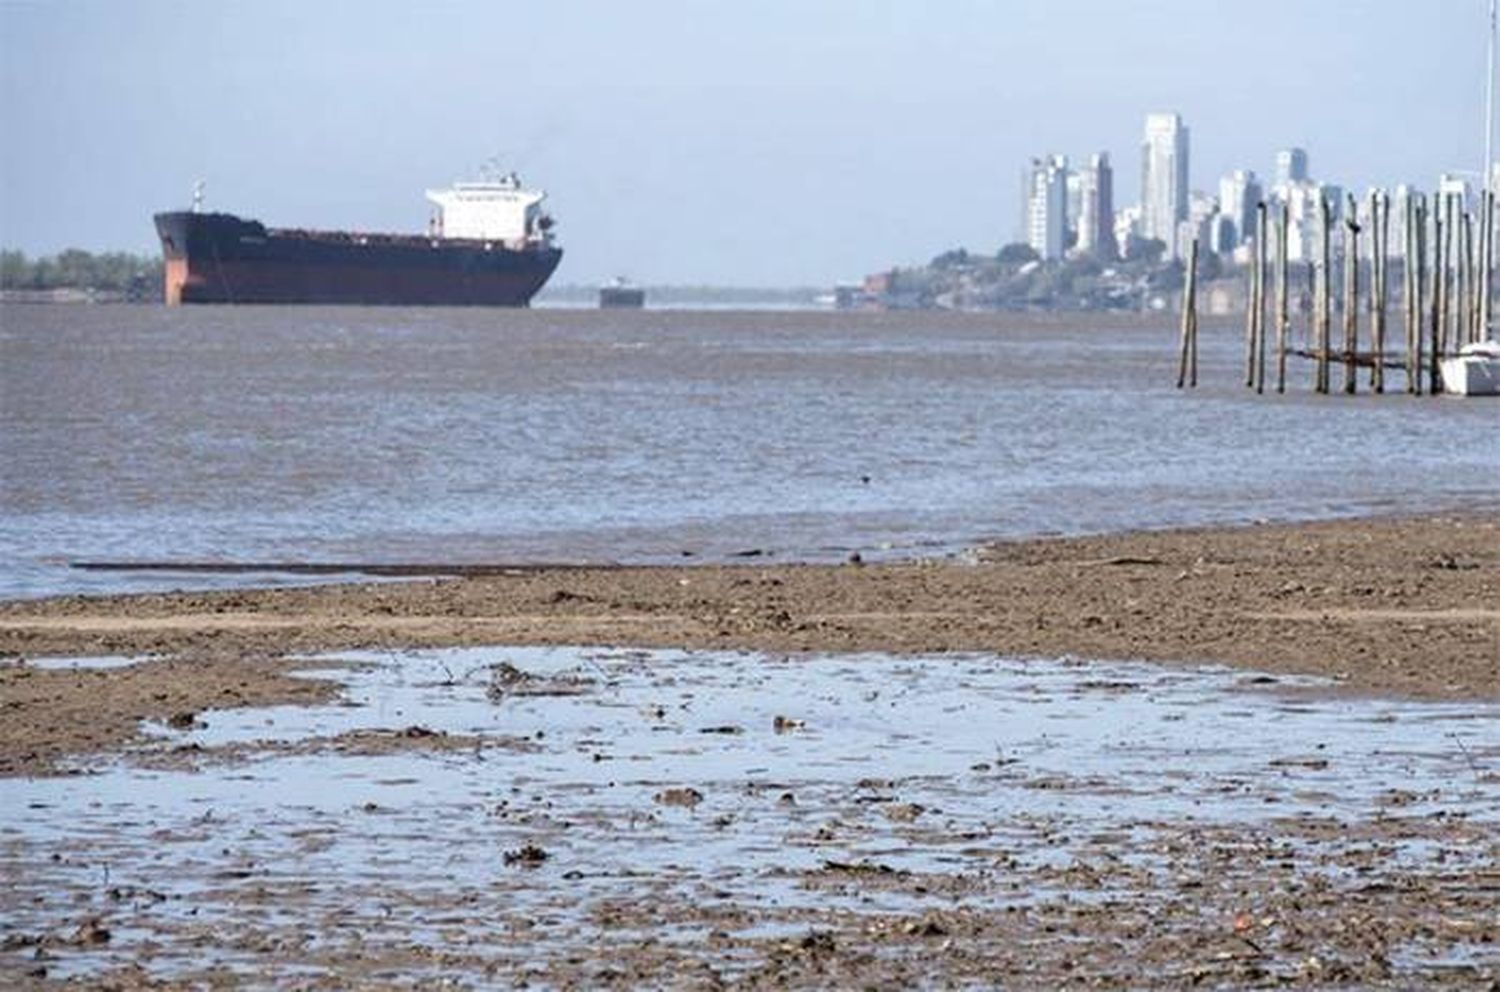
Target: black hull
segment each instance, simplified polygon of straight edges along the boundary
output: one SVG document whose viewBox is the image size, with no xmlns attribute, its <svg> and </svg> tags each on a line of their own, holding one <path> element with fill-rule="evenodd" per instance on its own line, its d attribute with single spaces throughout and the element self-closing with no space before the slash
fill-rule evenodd
<svg viewBox="0 0 1500 992">
<path fill-rule="evenodd" d="M 526 306 L 559 264 L 563 252 L 555 247 L 529 246 L 520 250 L 478 241 L 437 240 L 414 236 L 366 235 L 338 232 L 279 231 L 225 213 L 169 212 L 154 217 L 165 259 L 164 300 L 169 303 Z"/>
</svg>

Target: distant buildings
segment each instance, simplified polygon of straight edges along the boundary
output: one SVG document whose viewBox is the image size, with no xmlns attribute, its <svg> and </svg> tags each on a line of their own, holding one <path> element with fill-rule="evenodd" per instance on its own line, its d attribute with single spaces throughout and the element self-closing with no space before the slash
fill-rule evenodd
<svg viewBox="0 0 1500 992">
<path fill-rule="evenodd" d="M 1403 183 L 1398 185 L 1391 197 L 1390 206 L 1390 224 L 1387 256 L 1404 256 L 1408 210 L 1415 194 L 1411 186 Z"/>
<path fill-rule="evenodd" d="M 1473 207 L 1473 199 L 1471 185 L 1467 178 L 1449 173 L 1442 173 L 1439 178 L 1437 191 L 1446 211 L 1446 204 L 1452 200 L 1455 211 L 1467 211 Z"/>
<path fill-rule="evenodd" d="M 1128 256 L 1132 238 L 1140 238 L 1141 222 L 1141 208 L 1138 204 L 1125 207 L 1117 211 L 1115 215 L 1113 232 L 1119 257 L 1123 258 Z"/>
<path fill-rule="evenodd" d="M 1213 229 L 1220 217 L 1218 201 L 1212 197 L 1198 191 L 1194 191 L 1189 194 L 1188 217 L 1179 223 L 1176 240 L 1182 257 L 1187 257 L 1192 243 L 1196 240 L 1200 246 L 1200 253 L 1209 250 L 1213 239 Z"/>
<path fill-rule="evenodd" d="M 1214 252 L 1228 253 L 1255 235 L 1257 204 L 1263 200 L 1264 194 L 1254 172 L 1247 170 L 1235 170 L 1220 179 L 1218 204 L 1221 217 L 1219 228 L 1222 233 L 1221 243 L 1214 246 Z"/>
<path fill-rule="evenodd" d="M 1309 181 L 1308 154 L 1303 148 L 1293 147 L 1278 151 L 1276 158 L 1276 188 L 1283 188 L 1295 183 L 1305 183 Z"/>
<path fill-rule="evenodd" d="M 1033 159 L 1030 171 L 1030 185 L 1027 203 L 1027 242 L 1040 258 L 1049 260 L 1061 258 L 1067 246 L 1067 188 L 1068 166 L 1066 155 L 1051 155 L 1041 159 Z"/>
<path fill-rule="evenodd" d="M 1178 238 L 1178 225 L 1188 217 L 1189 133 L 1178 113 L 1151 113 L 1146 117 L 1142 156 L 1141 204 L 1142 208 L 1141 237 L 1160 239 L 1167 247 L 1167 254 L 1174 259 L 1181 254 Z"/>
<path fill-rule="evenodd" d="M 1242 265 L 1252 260 L 1260 203 L 1267 207 L 1268 234 L 1273 231 L 1283 207 L 1287 215 L 1287 253 L 1290 263 L 1316 262 L 1321 254 L 1325 204 L 1328 215 L 1330 239 L 1336 247 L 1346 235 L 1342 222 L 1348 209 L 1343 187 L 1314 180 L 1306 148 L 1287 147 L 1275 152 L 1274 181 L 1268 188 L 1253 169 L 1232 169 L 1218 180 L 1216 195 L 1191 190 L 1189 175 L 1189 130 L 1178 112 L 1146 114 L 1141 153 L 1140 201 L 1116 209 L 1110 155 L 1102 150 L 1088 157 L 1087 164 L 1071 170 L 1066 156 L 1054 154 L 1032 160 L 1023 177 L 1021 238 L 1043 260 L 1094 258 L 1106 262 L 1152 256 L 1154 240 L 1161 242 L 1163 260 L 1182 260 L 1195 238 L 1202 252 Z M 1477 177 L 1454 173 L 1441 175 L 1429 210 L 1481 212 Z M 1404 184 L 1393 190 L 1386 246 L 1393 256 L 1404 252 L 1407 204 L 1415 194 Z M 1373 251 L 1373 240 L 1368 232 L 1360 239 L 1363 252 Z M 1492 182 L 1500 190 L 1500 164 L 1493 165 Z M 1362 224 L 1368 212 L 1368 197 L 1358 205 Z M 1270 236 L 1266 248 L 1274 251 L 1276 238 Z"/>
<path fill-rule="evenodd" d="M 1277 153 L 1277 181 L 1271 192 L 1271 201 L 1278 206 L 1284 204 L 1288 212 L 1288 259 L 1293 262 L 1313 261 L 1321 251 L 1321 203 L 1327 200 L 1331 224 L 1341 220 L 1344 213 L 1344 190 L 1340 186 L 1318 183 L 1310 176 L 1308 152 L 1300 148 L 1288 148 Z M 1341 236 L 1335 231 L 1333 238 Z"/>
<path fill-rule="evenodd" d="M 1107 261 L 1117 257 L 1114 233 L 1113 173 L 1107 152 L 1099 152 L 1091 157 L 1089 165 L 1079 172 L 1079 205 L 1076 217 L 1076 235 L 1075 251 L 1078 255 L 1091 256 Z"/>
</svg>

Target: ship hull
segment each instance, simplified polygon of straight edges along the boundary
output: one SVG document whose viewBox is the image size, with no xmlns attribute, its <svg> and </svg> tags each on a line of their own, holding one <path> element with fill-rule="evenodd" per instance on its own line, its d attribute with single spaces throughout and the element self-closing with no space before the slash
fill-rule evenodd
<svg viewBox="0 0 1500 992">
<path fill-rule="evenodd" d="M 492 243 L 411 236 L 274 230 L 254 221 L 220 213 L 170 212 L 154 217 L 164 254 L 164 300 L 168 305 L 199 303 L 509 306 L 524 307 L 545 283 L 561 260 L 562 250 L 542 244 L 515 249 Z"/>
</svg>

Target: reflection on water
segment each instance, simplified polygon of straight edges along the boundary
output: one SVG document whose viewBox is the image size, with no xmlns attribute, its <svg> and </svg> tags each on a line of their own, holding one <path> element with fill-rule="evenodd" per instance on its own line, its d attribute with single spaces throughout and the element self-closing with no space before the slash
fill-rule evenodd
<svg viewBox="0 0 1500 992">
<path fill-rule="evenodd" d="M 1 597 L 57 591 L 207 584 L 203 577 L 90 576 L 65 569 L 68 559 L 405 560 L 682 560 L 760 549 L 785 560 L 950 551 L 987 537 L 1458 506 L 1493 499 L 1500 452 L 1489 444 L 1499 411 L 1480 400 L 1376 397 L 1252 396 L 1239 387 L 1237 327 L 1203 332 L 1204 388 L 1189 396 L 1173 390 L 1174 332 L 1167 318 L 1002 315 L 629 312 L 28 306 L 0 310 Z"/>
</svg>

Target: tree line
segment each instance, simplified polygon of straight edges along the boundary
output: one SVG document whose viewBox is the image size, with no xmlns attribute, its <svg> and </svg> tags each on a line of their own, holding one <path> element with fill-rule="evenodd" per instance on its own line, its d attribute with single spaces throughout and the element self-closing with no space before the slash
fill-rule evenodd
<svg viewBox="0 0 1500 992">
<path fill-rule="evenodd" d="M 93 253 L 79 249 L 68 249 L 56 255 L 31 258 L 19 250 L 0 250 L 0 288 L 22 290 L 78 289 L 127 292 L 145 286 L 160 285 L 164 265 L 160 257 L 118 252 Z"/>
</svg>

